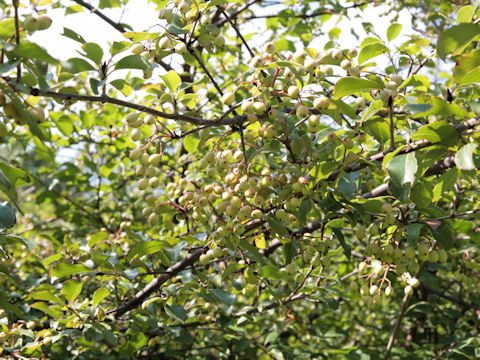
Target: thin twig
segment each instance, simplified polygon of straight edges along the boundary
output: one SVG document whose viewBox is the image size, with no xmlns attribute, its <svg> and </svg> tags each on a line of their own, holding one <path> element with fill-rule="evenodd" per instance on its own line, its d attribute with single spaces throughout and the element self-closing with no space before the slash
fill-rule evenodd
<svg viewBox="0 0 480 360">
<path fill-rule="evenodd" d="M 101 18 L 117 30 L 122 33 L 126 32 L 126 30 L 122 24 L 118 23 L 115 22 L 101 12 L 96 8 L 89 4 L 81 0 L 73 0 L 73 1 L 82 6 L 86 8 Z"/>
</svg>

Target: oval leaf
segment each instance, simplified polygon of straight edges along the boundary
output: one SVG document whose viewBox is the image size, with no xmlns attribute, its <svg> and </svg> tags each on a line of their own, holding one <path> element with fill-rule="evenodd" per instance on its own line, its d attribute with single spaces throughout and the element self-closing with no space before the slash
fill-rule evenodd
<svg viewBox="0 0 480 360">
<path fill-rule="evenodd" d="M 388 173 L 394 182 L 398 185 L 403 185 L 407 183 L 413 184 L 415 179 L 415 175 L 418 167 L 414 152 L 407 154 L 403 154 L 395 157 L 391 159 L 387 166 Z"/>
<path fill-rule="evenodd" d="M 463 170 L 474 170 L 475 168 L 474 160 L 473 158 L 474 152 L 478 145 L 474 143 L 469 143 L 469 144 L 462 146 L 456 154 L 455 157 L 455 162 L 458 167 Z"/>
<path fill-rule="evenodd" d="M 381 89 L 381 86 L 377 82 L 365 79 L 357 78 L 347 77 L 341 79 L 335 84 L 334 93 L 334 98 L 339 98 L 361 92 L 369 91 L 375 89 Z"/>
<path fill-rule="evenodd" d="M 472 41 L 478 36 L 480 35 L 480 24 L 464 23 L 452 27 L 443 32 L 440 36 L 437 43 L 437 50 L 438 54 L 441 59 L 445 60 L 447 54 L 453 53 L 467 45 Z"/>
</svg>

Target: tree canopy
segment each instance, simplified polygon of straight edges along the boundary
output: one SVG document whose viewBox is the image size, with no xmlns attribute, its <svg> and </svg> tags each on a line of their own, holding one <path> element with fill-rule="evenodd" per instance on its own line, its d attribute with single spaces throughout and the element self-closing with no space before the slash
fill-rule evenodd
<svg viewBox="0 0 480 360">
<path fill-rule="evenodd" d="M 127 7 L 128 0 L 68 1 L 0 1 L 0 314 L 0 356 L 15 359 L 378 359 L 474 359 L 480 357 L 480 243 L 479 138 L 480 106 L 480 2 L 434 0 L 406 1 L 301 1 L 151 0 L 158 14 L 158 25 L 139 30 L 113 16 L 112 9 Z M 123 40 L 110 42 L 107 49 L 82 34 L 82 29 L 64 27 L 62 34 L 52 33 L 50 10 L 62 8 L 67 18 L 78 12 L 89 13 L 90 23 L 106 23 L 123 35 Z M 78 55 L 65 60 L 30 39 L 38 31 L 67 38 Z M 386 28 L 365 20 L 367 12 L 385 9 Z M 350 32 L 356 42 L 342 43 L 342 35 Z"/>
</svg>

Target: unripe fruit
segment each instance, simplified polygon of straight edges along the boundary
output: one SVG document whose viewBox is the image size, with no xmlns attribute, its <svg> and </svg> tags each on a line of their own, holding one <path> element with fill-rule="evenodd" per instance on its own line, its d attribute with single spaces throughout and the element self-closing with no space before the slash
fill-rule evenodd
<svg viewBox="0 0 480 360">
<path fill-rule="evenodd" d="M 422 243 L 418 245 L 417 249 L 420 255 L 427 255 L 429 251 L 429 245 L 426 243 Z"/>
<path fill-rule="evenodd" d="M 262 114 L 266 112 L 267 107 L 265 103 L 261 102 L 254 102 L 253 107 L 256 113 L 258 114 Z"/>
<path fill-rule="evenodd" d="M 187 13 L 190 8 L 190 4 L 189 3 L 185 1 L 181 1 L 178 5 L 178 9 L 183 15 Z"/>
<path fill-rule="evenodd" d="M 353 281 L 355 282 L 351 282 L 349 285 L 349 289 L 353 292 L 354 292 L 358 291 L 358 286 L 357 282 Z"/>
<path fill-rule="evenodd" d="M 273 54 L 276 50 L 275 46 L 273 42 L 267 42 L 265 45 L 264 50 L 266 53 Z"/>
<path fill-rule="evenodd" d="M 392 91 L 396 91 L 397 89 L 397 83 L 393 81 L 388 81 L 385 86 L 387 87 L 385 88 L 392 90 Z"/>
<path fill-rule="evenodd" d="M 139 115 L 138 113 L 129 113 L 126 118 L 127 123 L 130 125 L 134 124 L 138 119 Z"/>
<path fill-rule="evenodd" d="M 415 249 L 412 247 L 407 247 L 405 250 L 405 256 L 407 260 L 411 260 L 414 259 L 415 255 Z"/>
<path fill-rule="evenodd" d="M 413 294 L 413 290 L 412 286 L 408 285 L 406 287 L 405 285 L 404 291 L 405 295 L 409 296 Z"/>
<path fill-rule="evenodd" d="M 383 203 L 381 210 L 382 208 L 382 212 L 388 214 L 392 212 L 392 208 L 391 204 L 387 203 L 385 203 L 384 205 Z"/>
<path fill-rule="evenodd" d="M 342 61 L 340 65 L 344 70 L 349 70 L 352 66 L 352 62 L 349 60 L 346 59 Z"/>
<path fill-rule="evenodd" d="M 254 109 L 253 106 L 253 102 L 251 101 L 246 101 L 242 103 L 241 108 L 244 113 L 253 113 Z"/>
<path fill-rule="evenodd" d="M 355 233 L 356 237 L 360 240 L 364 238 L 365 238 L 366 234 L 366 230 L 364 226 L 359 226 L 356 231 Z"/>
<path fill-rule="evenodd" d="M 306 58 L 307 54 L 303 51 L 298 51 L 300 52 L 295 53 L 293 57 L 294 61 L 298 63 L 302 63 Z"/>
<path fill-rule="evenodd" d="M 408 284 L 412 286 L 414 288 L 418 287 L 420 284 L 419 280 L 416 278 L 415 277 L 411 278 L 408 282 Z"/>
<path fill-rule="evenodd" d="M 300 92 L 297 86 L 290 86 L 287 91 L 288 95 L 293 98 L 295 99 L 299 97 L 299 92 Z"/>
<path fill-rule="evenodd" d="M 328 65 L 326 66 L 325 66 L 323 70 L 326 75 L 333 75 L 333 70 L 332 66 Z"/>
<path fill-rule="evenodd" d="M 45 121 L 45 116 L 44 112 L 41 108 L 37 107 L 34 107 L 30 109 L 29 112 L 32 117 L 37 123 L 41 123 Z"/>
<path fill-rule="evenodd" d="M 317 61 L 314 59 L 307 59 L 306 61 L 305 59 L 304 65 L 305 69 L 310 72 L 311 71 L 315 70 L 315 69 L 317 65 Z"/>
<path fill-rule="evenodd" d="M 211 23 L 211 19 L 210 16 L 206 15 L 202 15 L 200 19 L 200 22 L 202 26 L 205 26 L 210 24 Z"/>
<path fill-rule="evenodd" d="M 38 26 L 38 30 L 44 30 L 48 29 L 51 25 L 52 23 L 52 19 L 49 17 L 45 15 L 44 15 L 37 17 Z"/>
<path fill-rule="evenodd" d="M 377 285 L 372 285 L 369 290 L 369 294 L 373 296 L 374 294 L 375 296 L 376 292 L 377 294 L 379 289 Z"/>
<path fill-rule="evenodd" d="M 158 165 L 161 161 L 162 159 L 162 155 L 160 154 L 153 154 L 149 156 L 148 161 L 149 164 L 154 166 Z"/>
<path fill-rule="evenodd" d="M 146 152 L 144 153 L 140 156 L 140 160 L 139 158 L 141 164 L 145 166 L 149 165 L 148 164 L 149 155 Z"/>
<path fill-rule="evenodd" d="M 132 141 L 136 141 L 140 140 L 141 136 L 141 131 L 139 129 L 135 128 L 136 129 L 133 129 L 131 133 L 131 137 Z"/>
<path fill-rule="evenodd" d="M 24 21 L 24 28 L 26 31 L 33 32 L 39 29 L 39 25 L 38 19 L 32 16 L 28 16 Z"/>
<path fill-rule="evenodd" d="M 346 138 L 343 142 L 343 146 L 347 149 L 352 149 L 354 145 L 353 140 L 349 138 Z"/>
<path fill-rule="evenodd" d="M 131 150 L 130 155 L 129 153 L 129 158 L 133 161 L 140 159 L 140 158 L 144 152 L 144 150 L 139 148 Z"/>
<path fill-rule="evenodd" d="M 388 286 L 385 290 L 385 295 L 387 296 L 391 296 L 393 293 L 393 288 L 390 286 Z"/>
<path fill-rule="evenodd" d="M 148 184 L 148 180 L 145 178 L 143 178 L 139 180 L 137 185 L 138 189 L 143 190 L 145 190 L 147 188 Z"/>
<path fill-rule="evenodd" d="M 332 52 L 332 57 L 335 59 L 340 59 L 343 55 L 343 54 L 342 50 L 338 49 L 337 49 Z"/>
<path fill-rule="evenodd" d="M 441 263 L 445 263 L 448 259 L 448 253 L 443 249 L 441 249 L 437 252 L 439 253 L 439 257 L 438 261 Z"/>
<path fill-rule="evenodd" d="M 304 105 L 302 104 L 297 107 L 296 112 L 297 117 L 302 118 L 303 118 L 309 115 L 309 111 L 307 107 Z"/>
<path fill-rule="evenodd" d="M 158 226 L 160 223 L 160 216 L 158 214 L 154 213 L 153 213 L 148 216 L 148 223 L 152 226 Z"/>
<path fill-rule="evenodd" d="M 360 77 L 360 72 L 359 68 L 355 67 L 351 67 L 348 71 L 349 71 L 349 75 L 356 78 Z"/>
<path fill-rule="evenodd" d="M 256 68 L 263 65 L 263 60 L 261 56 L 257 55 L 258 56 L 255 56 L 251 59 L 250 64 L 251 66 Z"/>
<path fill-rule="evenodd" d="M 179 43 L 174 47 L 176 48 L 174 48 L 177 53 L 181 55 L 185 54 L 187 50 L 186 45 L 183 43 Z"/>
<path fill-rule="evenodd" d="M 394 251 L 394 249 L 392 245 L 391 244 L 387 244 L 389 245 L 386 245 L 383 249 L 384 254 L 388 256 L 392 255 Z"/>
<path fill-rule="evenodd" d="M 357 97 L 355 100 L 355 105 L 357 109 L 364 109 L 366 105 L 366 100 L 362 97 Z"/>
<path fill-rule="evenodd" d="M 199 258 L 199 262 L 203 265 L 207 265 L 209 263 L 210 259 L 206 254 L 201 254 Z"/>
<path fill-rule="evenodd" d="M 158 45 L 160 48 L 161 49 L 166 49 L 171 47 L 171 42 L 169 38 L 165 36 L 166 37 L 161 38 L 158 44 Z"/>
<path fill-rule="evenodd" d="M 394 82 L 398 85 L 400 85 L 403 81 L 402 76 L 398 74 L 392 74 L 390 75 L 389 76 L 390 80 Z"/>
<path fill-rule="evenodd" d="M 357 49 L 354 48 L 350 48 L 352 49 L 349 49 L 347 54 L 348 56 L 348 57 L 352 58 L 357 56 L 358 52 Z"/>
<path fill-rule="evenodd" d="M 418 263 L 414 262 L 410 262 L 408 265 L 408 271 L 413 274 L 415 274 L 419 271 L 420 267 L 420 265 Z"/>
<path fill-rule="evenodd" d="M 323 110 L 328 108 L 330 103 L 330 101 L 328 97 L 324 96 L 320 96 L 320 97 L 314 99 L 313 104 L 314 108 L 318 110 Z"/>
<path fill-rule="evenodd" d="M 428 258 L 429 262 L 434 263 L 438 262 L 439 260 L 439 252 L 436 250 L 432 250 L 430 253 Z"/>
<path fill-rule="evenodd" d="M 231 105 L 235 99 L 235 94 L 232 92 L 230 91 L 224 94 L 223 93 L 222 99 L 222 103 L 224 103 L 226 105 Z"/>
<path fill-rule="evenodd" d="M 215 247 L 213 250 L 213 255 L 215 258 L 219 258 L 219 257 L 223 256 L 223 252 L 222 248 L 218 247 Z"/>
<path fill-rule="evenodd" d="M 144 48 L 143 44 L 137 44 L 133 46 L 131 50 L 132 53 L 137 55 L 141 54 L 144 50 Z"/>
<path fill-rule="evenodd" d="M 4 106 L 6 103 L 6 99 L 5 95 L 1 92 L 0 93 L 0 106 Z"/>
<path fill-rule="evenodd" d="M 224 37 L 222 36 L 216 36 L 214 42 L 215 47 L 219 48 L 223 48 L 225 46 L 225 42 L 226 42 Z"/>
</svg>

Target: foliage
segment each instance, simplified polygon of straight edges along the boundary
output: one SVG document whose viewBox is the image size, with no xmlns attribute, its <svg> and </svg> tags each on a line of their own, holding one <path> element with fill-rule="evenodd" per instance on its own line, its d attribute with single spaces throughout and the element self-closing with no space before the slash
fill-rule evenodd
<svg viewBox="0 0 480 360">
<path fill-rule="evenodd" d="M 390 2 L 286 1 L 281 5 L 260 1 L 156 1 L 160 25 L 142 33 L 109 17 L 110 8 L 126 6 L 127 0 L 100 1 L 97 7 L 78 0 L 72 7 L 61 2 L 1 2 L 0 127 L 0 332 L 2 355 L 7 358 L 98 359 L 178 359 L 182 358 L 337 359 L 472 359 L 480 357 L 479 313 L 479 195 L 480 47 L 479 2 L 434 0 Z M 112 42 L 108 50 L 83 38 L 81 29 L 64 28 L 62 33 L 78 51 L 78 57 L 64 60 L 30 40 L 31 33 L 50 29 L 49 9 L 62 7 L 67 15 L 92 9 L 91 21 L 106 22 L 123 34 L 125 40 Z M 363 14 L 382 4 L 394 21 L 383 31 L 363 20 Z M 351 29 L 357 44 L 341 44 L 338 36 L 361 22 L 364 36 Z M 408 33 L 399 22 L 399 12 L 405 8 L 412 14 L 413 33 Z M 263 26 L 262 34 L 253 33 L 254 24 Z M 323 33 L 329 38 L 318 44 Z"/>
</svg>

